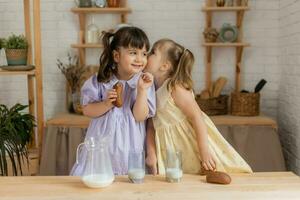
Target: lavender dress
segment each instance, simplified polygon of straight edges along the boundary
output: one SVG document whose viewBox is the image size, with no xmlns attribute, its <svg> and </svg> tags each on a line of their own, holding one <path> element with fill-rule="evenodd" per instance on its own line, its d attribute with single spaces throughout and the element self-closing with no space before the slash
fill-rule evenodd
<svg viewBox="0 0 300 200">
<path fill-rule="evenodd" d="M 143 150 L 146 132 L 145 122 L 137 122 L 133 116 L 132 109 L 136 99 L 137 89 L 137 83 L 141 74 L 139 73 L 129 80 L 128 81 L 118 80 L 114 75 L 108 83 L 98 83 L 96 74 L 86 81 L 81 90 L 82 100 L 82 105 L 86 105 L 90 103 L 102 101 L 106 99 L 106 95 L 108 90 L 112 89 L 114 84 L 119 81 L 123 84 L 123 106 L 119 108 L 114 107 L 106 113 L 101 116 L 92 119 L 88 128 L 86 138 L 95 137 L 97 140 L 108 136 L 109 142 L 108 146 L 112 164 L 113 170 L 116 175 L 120 175 L 127 174 L 128 170 L 128 155 L 129 151 Z M 71 175 L 79 176 L 82 175 L 86 157 L 86 152 L 84 147 L 79 156 L 80 163 L 74 165 L 71 171 Z M 155 89 L 154 85 L 148 89 L 148 95 L 149 117 L 153 117 L 155 113 L 156 107 Z"/>
</svg>

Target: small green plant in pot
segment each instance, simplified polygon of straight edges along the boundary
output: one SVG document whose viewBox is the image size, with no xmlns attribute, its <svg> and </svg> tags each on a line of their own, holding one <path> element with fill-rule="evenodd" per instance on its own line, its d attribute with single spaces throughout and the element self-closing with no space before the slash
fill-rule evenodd
<svg viewBox="0 0 300 200">
<path fill-rule="evenodd" d="M 27 63 L 27 56 L 28 46 L 28 42 L 24 35 L 19 35 L 11 34 L 6 41 L 5 45 L 7 61 L 8 65 L 26 65 Z"/>
<path fill-rule="evenodd" d="M 34 127 L 36 126 L 34 116 L 23 111 L 29 106 L 25 105 L 17 104 L 10 108 L 2 104 L 0 104 L 0 176 L 8 176 L 9 168 L 11 167 L 13 175 L 18 175 L 18 171 L 22 175 L 23 173 L 22 164 L 26 164 L 27 161 L 27 167 L 29 162 L 27 145 L 32 141 L 33 131 Z M 8 166 L 8 162 L 9 160 L 12 166 Z"/>
</svg>

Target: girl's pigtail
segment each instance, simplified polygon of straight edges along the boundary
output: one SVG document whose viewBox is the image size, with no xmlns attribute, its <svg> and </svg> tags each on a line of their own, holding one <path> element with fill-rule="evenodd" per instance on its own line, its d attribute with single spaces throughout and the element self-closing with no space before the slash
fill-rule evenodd
<svg viewBox="0 0 300 200">
<path fill-rule="evenodd" d="M 170 81 L 168 85 L 169 85 L 169 87 L 173 88 L 177 85 L 181 85 L 182 86 L 186 89 L 188 90 L 192 90 L 193 86 L 192 76 L 191 76 L 193 64 L 194 64 L 194 57 L 192 53 L 187 49 L 184 49 L 179 59 L 178 64 L 175 68 L 176 69 L 175 72 L 172 73 Z"/>
<path fill-rule="evenodd" d="M 115 33 L 107 32 L 103 32 L 102 42 L 103 46 L 103 52 L 100 58 L 100 65 L 98 73 L 97 80 L 100 82 L 107 82 L 109 79 L 113 74 L 115 69 L 114 68 L 114 62 L 112 50 L 110 42 L 112 36 L 113 38 L 114 34 Z"/>
<path fill-rule="evenodd" d="M 191 75 L 192 71 L 192 68 L 194 64 L 194 57 L 192 53 L 187 49 L 184 49 L 179 61 L 176 74 L 175 76 L 179 78 L 178 79 L 179 83 L 183 85 L 187 90 L 191 90 L 193 87 L 193 83 Z"/>
</svg>

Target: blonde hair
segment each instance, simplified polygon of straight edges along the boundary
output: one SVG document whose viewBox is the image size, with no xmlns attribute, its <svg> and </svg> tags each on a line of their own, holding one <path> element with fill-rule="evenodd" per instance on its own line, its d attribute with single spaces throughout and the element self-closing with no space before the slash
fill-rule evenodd
<svg viewBox="0 0 300 200">
<path fill-rule="evenodd" d="M 186 89 L 188 90 L 192 90 L 193 86 L 192 76 L 191 75 L 192 69 L 194 62 L 194 57 L 191 51 L 190 51 L 172 40 L 168 39 L 163 39 L 156 41 L 153 47 L 153 49 L 154 49 L 158 48 L 162 53 L 164 59 L 165 59 L 171 63 L 171 69 L 169 73 L 169 77 L 170 79 L 168 83 L 168 89 L 174 89 L 175 85 L 180 85 Z"/>
</svg>

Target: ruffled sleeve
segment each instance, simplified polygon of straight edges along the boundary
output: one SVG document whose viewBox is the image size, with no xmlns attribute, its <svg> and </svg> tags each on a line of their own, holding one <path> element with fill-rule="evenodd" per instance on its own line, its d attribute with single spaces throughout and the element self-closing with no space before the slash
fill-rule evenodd
<svg viewBox="0 0 300 200">
<path fill-rule="evenodd" d="M 102 93 L 100 85 L 101 83 L 98 82 L 97 77 L 98 76 L 94 75 L 88 79 L 84 84 L 81 89 L 81 103 L 82 105 L 86 105 L 90 103 L 98 102 L 102 100 Z"/>
</svg>

